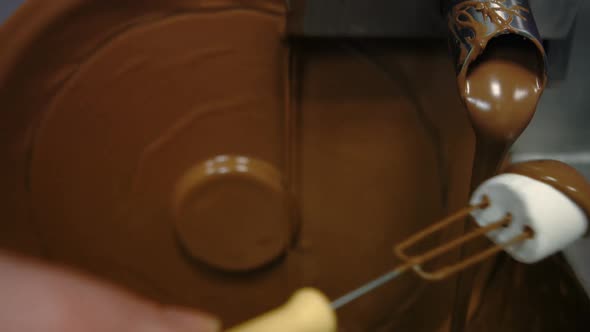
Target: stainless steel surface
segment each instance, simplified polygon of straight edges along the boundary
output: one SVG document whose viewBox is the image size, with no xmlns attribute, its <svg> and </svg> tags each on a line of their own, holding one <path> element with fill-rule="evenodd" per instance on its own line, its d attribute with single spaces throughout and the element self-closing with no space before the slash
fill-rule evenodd
<svg viewBox="0 0 590 332">
<path fill-rule="evenodd" d="M 26 0 L 0 0 L 0 24 L 6 20 L 22 3 Z M 1 49 L 1 44 L 0 47 Z"/>
<path fill-rule="evenodd" d="M 441 16 L 441 10 L 440 0 L 408 0 L 402 1 L 382 0 L 290 0 L 293 13 L 289 26 L 289 31 L 293 34 L 301 36 L 330 37 L 384 37 L 407 38 L 427 37 L 444 38 L 446 34 L 446 25 Z M 565 38 L 573 25 L 578 6 L 584 0 L 529 0 L 538 24 L 541 36 L 546 39 L 561 39 Z"/>
</svg>

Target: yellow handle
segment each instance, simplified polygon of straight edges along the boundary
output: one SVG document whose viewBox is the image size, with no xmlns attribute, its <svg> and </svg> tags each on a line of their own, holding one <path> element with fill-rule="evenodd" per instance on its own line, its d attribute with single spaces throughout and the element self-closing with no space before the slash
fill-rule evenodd
<svg viewBox="0 0 590 332">
<path fill-rule="evenodd" d="M 318 290 L 310 288 L 304 288 L 297 291 L 286 304 L 265 314 L 230 329 L 225 332 L 335 332 L 337 327 L 336 318 L 335 313 L 331 307 L 329 300 Z"/>
</svg>

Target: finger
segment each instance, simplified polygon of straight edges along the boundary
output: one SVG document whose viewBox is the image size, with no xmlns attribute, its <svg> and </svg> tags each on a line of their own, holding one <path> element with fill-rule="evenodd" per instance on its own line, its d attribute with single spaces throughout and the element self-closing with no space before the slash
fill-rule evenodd
<svg viewBox="0 0 590 332">
<path fill-rule="evenodd" d="M 52 332 L 89 331 L 87 332 L 102 331 L 186 332 L 208 332 L 219 331 L 220 323 L 211 316 L 186 309 L 167 307 L 139 298 L 125 291 L 92 279 L 56 268 L 46 266 L 37 262 L 0 255 L 0 325 L 5 332 L 36 331 Z"/>
</svg>

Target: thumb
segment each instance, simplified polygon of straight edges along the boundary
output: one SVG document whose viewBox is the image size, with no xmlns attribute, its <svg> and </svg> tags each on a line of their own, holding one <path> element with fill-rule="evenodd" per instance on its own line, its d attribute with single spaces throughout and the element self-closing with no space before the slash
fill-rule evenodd
<svg viewBox="0 0 590 332">
<path fill-rule="evenodd" d="M 221 332 L 221 323 L 215 318 L 206 314 L 193 312 L 185 309 L 177 308 L 168 308 L 161 311 L 161 319 L 160 323 L 162 324 L 164 329 L 176 332 Z"/>
<path fill-rule="evenodd" d="M 124 290 L 77 273 L 50 266 L 28 259 L 5 256 L 0 252 L 0 322 L 3 332 L 76 332 L 80 331 L 93 332 L 113 331 L 111 332 L 220 332 L 220 323 L 214 318 L 206 314 L 190 310 L 161 305 L 134 295 Z"/>
</svg>

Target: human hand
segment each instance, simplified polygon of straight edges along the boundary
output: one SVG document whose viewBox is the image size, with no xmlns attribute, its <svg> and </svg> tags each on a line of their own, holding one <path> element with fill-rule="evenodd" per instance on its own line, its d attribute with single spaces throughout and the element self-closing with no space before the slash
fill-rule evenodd
<svg viewBox="0 0 590 332">
<path fill-rule="evenodd" d="M 4 332 L 81 332 L 106 332 L 215 332 L 220 331 L 220 323 L 208 315 L 183 309 L 167 307 L 140 298 L 120 289 L 80 275 L 23 258 L 11 257 L 0 252 L 0 329 Z"/>
</svg>

